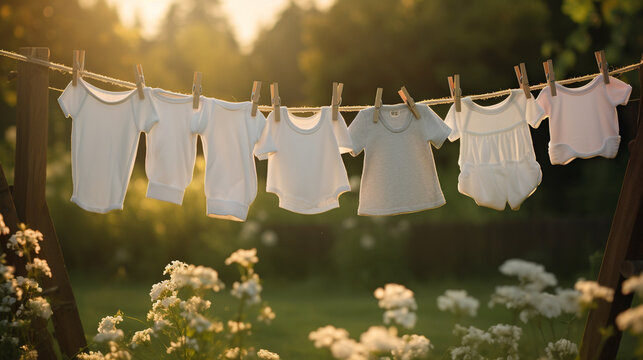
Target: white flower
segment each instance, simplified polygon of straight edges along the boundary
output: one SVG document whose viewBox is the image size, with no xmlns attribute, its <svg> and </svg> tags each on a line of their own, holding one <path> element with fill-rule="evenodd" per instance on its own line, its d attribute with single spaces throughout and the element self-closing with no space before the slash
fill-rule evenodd
<svg viewBox="0 0 643 360">
<path fill-rule="evenodd" d="M 252 325 L 251 323 L 239 322 L 231 320 L 230 319 L 227 323 L 228 327 L 230 330 L 230 332 L 234 334 L 242 331 L 249 330 L 251 329 Z"/>
<path fill-rule="evenodd" d="M 335 359 L 348 360 L 368 360 L 368 352 L 363 345 L 355 341 L 356 340 L 346 338 L 338 340 L 331 345 L 330 349 L 332 354 Z"/>
<path fill-rule="evenodd" d="M 348 339 L 349 333 L 344 329 L 340 328 L 336 328 L 331 325 L 326 325 L 328 326 L 318 328 L 317 330 L 309 333 L 309 340 L 313 341 L 316 348 L 328 348 L 334 343 L 339 340 Z"/>
<path fill-rule="evenodd" d="M 32 312 L 36 316 L 40 317 L 44 319 L 49 319 L 53 313 L 51 307 L 49 303 L 45 298 L 41 297 L 37 297 L 28 300 L 27 306 Z"/>
<path fill-rule="evenodd" d="M 415 325 L 417 318 L 416 314 L 405 307 L 385 311 L 383 318 L 384 323 L 387 324 L 394 322 L 408 329 L 412 329 Z"/>
<path fill-rule="evenodd" d="M 511 259 L 506 261 L 500 267 L 500 272 L 509 276 L 515 276 L 520 280 L 522 285 L 528 290 L 533 291 L 541 291 L 550 286 L 557 286 L 557 281 L 554 275 L 545 271 L 544 266 L 531 262 L 519 259 Z"/>
<path fill-rule="evenodd" d="M 171 280 L 175 285 L 177 289 L 184 287 L 190 287 L 196 290 L 201 289 L 211 289 L 216 292 L 224 288 L 224 283 L 218 279 L 218 272 L 211 268 L 202 266 L 188 265 L 186 267 L 182 267 L 177 269 L 171 273 Z"/>
<path fill-rule="evenodd" d="M 438 297 L 437 302 L 438 308 L 442 311 L 447 311 L 457 315 L 467 315 L 472 317 L 476 316 L 479 305 L 479 301 L 476 299 L 468 295 L 466 290 L 446 290 L 445 294 Z"/>
<path fill-rule="evenodd" d="M 413 292 L 402 285 L 391 283 L 385 285 L 384 288 L 377 288 L 374 293 L 375 298 L 379 300 L 378 304 L 381 309 L 408 308 L 415 311 L 417 307 Z"/>
<path fill-rule="evenodd" d="M 360 244 L 363 249 L 369 250 L 374 248 L 375 246 L 375 239 L 371 234 L 365 233 L 360 238 Z"/>
<path fill-rule="evenodd" d="M 491 299 L 489 303 L 489 307 L 492 307 L 497 304 L 502 305 L 511 310 L 514 309 L 519 309 L 523 308 L 529 304 L 529 293 L 523 289 L 519 287 L 515 286 L 497 286 L 495 290 L 494 294 L 492 294 Z"/>
<path fill-rule="evenodd" d="M 232 295 L 240 299 L 244 298 L 247 304 L 251 305 L 255 305 L 261 303 L 261 299 L 260 295 L 262 290 L 262 285 L 261 287 L 259 277 L 257 274 L 253 274 L 250 278 L 242 283 L 234 282 L 231 292 Z"/>
<path fill-rule="evenodd" d="M 9 227 L 7 227 L 4 221 L 2 214 L 0 214 L 0 235 L 7 235 L 11 232 L 10 231 Z"/>
<path fill-rule="evenodd" d="M 33 272 L 39 275 L 45 276 L 50 278 L 52 277 L 52 273 L 48 264 L 47 261 L 39 258 L 34 258 L 32 263 L 27 263 L 25 267 L 26 267 L 27 272 Z"/>
<path fill-rule="evenodd" d="M 32 251 L 36 254 L 38 254 L 40 250 L 39 242 L 43 240 L 43 235 L 40 231 L 29 229 L 20 230 L 11 236 L 7 243 L 7 248 L 14 250 L 18 256 L 22 257 L 24 254 L 24 248 L 28 251 Z"/>
<path fill-rule="evenodd" d="M 123 321 L 122 316 L 107 316 L 100 320 L 98 328 L 98 334 L 94 338 L 94 342 L 99 342 L 118 341 L 123 338 L 124 335 L 122 330 L 116 328 L 116 325 Z"/>
<path fill-rule="evenodd" d="M 414 335 L 404 335 L 401 342 L 400 346 L 392 352 L 396 359 L 404 360 L 423 359 L 428 355 L 429 351 L 433 347 L 428 338 L 418 335 L 412 334 Z"/>
<path fill-rule="evenodd" d="M 561 309 L 565 313 L 574 314 L 580 316 L 581 310 L 579 299 L 581 295 L 579 291 L 572 289 L 557 289 L 556 293 Z"/>
<path fill-rule="evenodd" d="M 151 335 L 153 334 L 153 330 L 152 328 L 148 328 L 143 330 L 135 332 L 132 338 L 130 345 L 133 349 L 140 345 L 148 343 L 151 341 Z"/>
<path fill-rule="evenodd" d="M 261 310 L 257 318 L 258 321 L 268 324 L 273 320 L 276 318 L 276 314 L 275 314 L 270 306 L 266 306 L 261 309 Z"/>
<path fill-rule="evenodd" d="M 622 290 L 623 294 L 628 294 L 634 292 L 636 292 L 639 296 L 643 296 L 643 272 L 637 276 L 634 276 L 624 281 L 622 285 Z"/>
<path fill-rule="evenodd" d="M 518 359 L 518 343 L 522 334 L 522 329 L 516 326 L 504 324 L 497 324 L 488 328 L 488 332 L 492 335 L 494 346 L 498 348 L 508 358 Z"/>
<path fill-rule="evenodd" d="M 461 344 L 467 346 L 473 346 L 477 347 L 485 343 L 493 344 L 493 339 L 491 334 L 484 331 L 475 327 L 471 326 L 467 328 L 456 324 L 453 331 L 454 335 L 461 337 Z"/>
<path fill-rule="evenodd" d="M 23 352 L 20 357 L 19 360 L 38 360 L 38 354 L 37 350 L 31 348 L 25 345 L 24 345 L 20 348 L 24 351 Z"/>
<path fill-rule="evenodd" d="M 188 266 L 186 263 L 176 260 L 175 260 L 166 265 L 166 266 L 163 273 L 164 275 L 168 274 L 171 275 L 178 270 L 186 268 Z"/>
<path fill-rule="evenodd" d="M 183 312 L 181 312 L 181 316 L 188 317 L 192 314 L 202 312 L 210 308 L 211 302 L 200 297 L 196 296 L 192 296 L 186 301 L 180 301 L 179 306 Z"/>
<path fill-rule="evenodd" d="M 183 348 L 191 349 L 195 351 L 199 351 L 199 348 L 197 340 L 186 336 L 181 336 L 175 341 L 170 341 L 170 346 L 166 351 L 168 355 Z"/>
<path fill-rule="evenodd" d="M 235 348 L 230 348 L 225 351 L 224 354 L 225 358 L 230 359 L 238 359 L 240 356 L 240 352 L 242 356 L 248 355 L 247 354 L 247 350 L 243 349 L 241 349 L 238 347 L 233 347 Z"/>
<path fill-rule="evenodd" d="M 530 301 L 532 306 L 539 312 L 539 314 L 549 319 L 559 317 L 562 311 L 559 299 L 554 295 L 547 293 L 539 293 L 531 297 Z"/>
<path fill-rule="evenodd" d="M 105 355 L 105 359 L 108 360 L 131 360 L 131 354 L 125 350 L 121 350 L 119 347 L 118 343 L 114 341 L 110 341 L 109 343 L 110 353 Z"/>
<path fill-rule="evenodd" d="M 394 327 L 388 328 L 381 326 L 371 326 L 367 331 L 361 334 L 360 339 L 360 343 L 370 352 L 374 352 L 378 353 L 383 352 L 389 353 L 394 350 L 403 345 L 401 340 L 397 335 L 397 331 Z"/>
<path fill-rule="evenodd" d="M 259 359 L 268 360 L 280 360 L 280 356 L 277 354 L 264 349 L 260 349 L 257 353 L 257 357 L 258 355 Z"/>
<path fill-rule="evenodd" d="M 278 236 L 276 232 L 272 230 L 265 230 L 261 235 L 261 242 L 264 246 L 271 247 L 276 245 L 278 241 Z"/>
<path fill-rule="evenodd" d="M 91 351 L 88 353 L 82 353 L 77 355 L 78 360 L 103 360 L 106 358 L 105 357 L 100 351 L 96 352 Z"/>
<path fill-rule="evenodd" d="M 181 301 L 179 297 L 174 296 L 171 296 L 167 297 L 157 301 L 154 305 L 157 305 L 163 308 L 168 309 L 173 306 L 180 304 Z"/>
<path fill-rule="evenodd" d="M 593 303 L 595 299 L 602 299 L 608 302 L 612 302 L 614 290 L 600 285 L 594 281 L 587 281 L 583 279 L 579 279 L 575 285 L 575 289 L 581 292 L 579 299 L 581 304 L 588 306 Z"/>
<path fill-rule="evenodd" d="M 643 332 L 643 305 L 640 305 L 634 308 L 631 308 L 621 313 L 616 317 L 615 321 L 618 328 L 623 331 L 628 330 L 633 334 L 640 336 Z"/>
<path fill-rule="evenodd" d="M 160 282 L 153 285 L 150 291 L 150 297 L 152 302 L 153 302 L 167 296 L 176 295 L 175 288 L 175 284 L 169 280 L 164 280 Z"/>
<path fill-rule="evenodd" d="M 577 345 L 570 341 L 566 339 L 560 339 L 555 343 L 549 342 L 545 350 L 546 355 L 548 360 L 571 360 L 575 359 L 578 354 L 578 349 Z"/>
<path fill-rule="evenodd" d="M 230 265 L 233 263 L 237 263 L 243 267 L 248 268 L 257 263 L 258 262 L 258 258 L 256 254 L 257 253 L 256 248 L 246 250 L 240 249 L 231 254 L 225 261 L 225 265 Z"/>
</svg>

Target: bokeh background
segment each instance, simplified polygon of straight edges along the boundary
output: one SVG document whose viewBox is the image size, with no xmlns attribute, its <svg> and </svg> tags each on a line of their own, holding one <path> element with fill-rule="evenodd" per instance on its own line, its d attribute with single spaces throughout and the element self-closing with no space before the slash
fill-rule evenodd
<svg viewBox="0 0 643 360">
<path fill-rule="evenodd" d="M 200 148 L 193 179 L 181 207 L 145 198 L 144 139 L 143 135 L 123 210 L 103 215 L 86 212 L 71 203 L 70 134 L 72 121 L 64 118 L 56 102 L 59 92 L 50 91 L 47 199 L 79 303 L 87 335 L 93 335 L 97 319 L 120 309 L 143 315 L 149 306 L 148 287 L 160 279 L 163 266 L 173 259 L 214 267 L 228 280 L 235 274 L 222 263 L 234 249 L 256 247 L 261 261 L 257 269 L 265 281 L 266 297 L 274 303 L 278 318 L 269 334 L 259 338 L 286 358 L 324 358 L 304 336 L 326 322 L 361 332 L 380 319 L 371 291 L 388 282 L 401 282 L 417 292 L 421 318 L 418 326 L 433 340 L 442 338 L 435 297 L 447 288 L 466 288 L 486 302 L 501 262 L 516 256 L 543 264 L 565 284 L 580 276 L 595 279 L 628 159 L 627 140 L 632 138 L 631 122 L 621 121 L 623 142 L 617 159 L 576 160 L 566 166 L 550 166 L 547 150 L 549 136 L 547 122 L 532 132 L 537 159 L 543 170 L 542 184 L 518 211 L 484 209 L 457 191 L 459 143 L 447 143 L 433 154 L 447 204 L 439 209 L 392 217 L 356 217 L 363 157 L 343 156 L 354 189 L 340 198 L 341 207 L 316 216 L 297 215 L 278 208 L 276 195 L 265 193 L 266 162 L 258 162 L 259 192 L 245 224 L 206 218 L 203 185 L 204 164 Z M 248 101 L 253 80 L 263 80 L 262 103 L 269 104 L 269 82 L 279 81 L 282 104 L 289 106 L 330 104 L 332 81 L 344 82 L 343 105 L 372 104 L 376 88 L 384 87 L 384 103 L 400 103 L 396 90 L 404 84 L 416 100 L 448 96 L 447 75 L 460 73 L 464 95 L 518 87 L 512 66 L 525 61 L 531 84 L 543 82 L 542 60 L 553 59 L 557 79 L 597 72 L 593 51 L 604 48 L 610 65 L 621 66 L 640 61 L 643 44 L 643 3 L 639 0 L 538 0 L 522 1 L 380 0 L 270 1 L 196 0 L 134 1 L 120 0 L 58 0 L 48 1 L 4 0 L 0 5 L 0 48 L 13 51 L 26 46 L 49 46 L 52 61 L 71 64 L 72 49 L 85 49 L 87 70 L 133 81 L 132 64 L 142 63 L 147 85 L 189 94 L 194 70 L 203 72 L 203 94 L 231 101 Z M 0 161 L 12 184 L 15 143 L 15 82 L 0 80 Z M 638 72 L 629 72 L 620 78 L 635 87 L 631 99 L 639 98 Z M 51 87 L 64 88 L 71 76 L 51 71 Z M 16 69 L 15 61 L 0 57 L 0 74 Z M 622 120 L 637 112 L 638 102 L 619 108 Z M 441 116 L 446 115 L 447 105 L 433 108 Z M 344 112 L 347 123 L 356 115 Z M 94 81 L 102 88 L 119 89 Z"/>
</svg>

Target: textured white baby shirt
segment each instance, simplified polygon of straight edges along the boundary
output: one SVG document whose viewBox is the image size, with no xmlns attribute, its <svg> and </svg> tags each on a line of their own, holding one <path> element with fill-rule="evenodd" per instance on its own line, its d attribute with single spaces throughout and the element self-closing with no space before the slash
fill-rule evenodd
<svg viewBox="0 0 643 360">
<path fill-rule="evenodd" d="M 193 110 L 193 97 L 189 95 L 178 94 L 159 89 L 152 89 L 150 98 L 158 112 L 159 122 L 150 131 L 146 137 L 147 148 L 145 169 L 149 180 L 147 192 L 147 197 L 170 202 L 177 204 L 182 204 L 185 188 L 191 183 L 196 156 L 197 135 L 192 132 L 191 127 L 192 118 L 200 113 L 200 110 Z"/>
<path fill-rule="evenodd" d="M 209 217 L 239 221 L 246 221 L 249 206 L 255 198 L 257 191 L 257 178 L 253 150 L 264 128 L 266 120 L 262 113 L 258 111 L 255 117 L 251 116 L 252 102 L 240 102 L 236 103 L 210 98 L 204 98 L 201 102 L 202 110 L 200 115 L 195 117 L 192 128 L 193 132 L 200 134 L 206 163 L 205 184 L 205 193 L 207 201 L 207 213 Z"/>
<path fill-rule="evenodd" d="M 610 76 L 610 84 L 604 84 L 603 76 L 599 75 L 585 85 L 577 88 L 569 88 L 556 83 L 557 96 L 551 96 L 550 86 L 543 88 L 538 96 L 537 101 L 545 111 L 544 117 L 549 117 L 550 138 L 549 147 L 549 152 L 551 163 L 565 165 L 577 158 L 589 158 L 597 156 L 612 158 L 616 156 L 620 142 L 619 129 L 616 108 L 619 104 L 626 105 L 632 89 L 632 87 L 620 80 Z M 538 127 L 541 119 L 538 119 L 532 126 Z"/>
<path fill-rule="evenodd" d="M 499 210 L 503 210 L 508 202 L 512 209 L 517 210 L 525 199 L 533 193 L 541 181 L 541 169 L 536 160 L 528 123 L 534 123 L 542 117 L 544 111 L 531 96 L 528 100 L 521 89 L 514 89 L 507 98 L 496 104 L 489 106 L 481 106 L 472 101 L 470 97 L 463 98 L 460 113 L 452 105 L 444 121 L 453 129 L 448 140 L 453 141 L 460 139 L 460 152 L 458 162 L 461 171 L 458 178 L 458 191 L 473 198 L 477 204 Z"/>
<path fill-rule="evenodd" d="M 339 113 L 337 120 L 332 120 L 330 107 L 326 106 L 310 117 L 301 117 L 290 114 L 285 106 L 280 108 L 280 122 L 274 120 L 274 112 L 268 115 L 267 126 L 254 152 L 260 160 L 268 158 L 268 167 L 266 191 L 278 194 L 280 207 L 300 214 L 317 214 L 339 206 L 338 198 L 341 194 L 350 190 L 347 174 L 340 154 L 352 150 L 352 145 L 344 119 Z"/>
<path fill-rule="evenodd" d="M 104 213 L 114 209 L 122 209 L 125 196 L 135 159 L 140 132 L 148 132 L 158 120 L 157 113 L 150 99 L 151 93 L 149 88 L 144 88 L 146 98 L 142 101 L 136 94 L 136 90 L 121 92 L 106 91 L 89 84 L 79 77 L 77 86 L 73 86 L 70 81 L 58 101 L 65 116 L 73 119 L 71 141 L 73 192 L 71 200 L 84 209 L 93 212 Z"/>
<path fill-rule="evenodd" d="M 380 117 L 377 123 L 373 122 L 373 106 L 360 111 L 348 128 L 354 145 L 353 156 L 357 156 L 363 149 L 365 153 L 364 165 L 360 189 L 358 215 L 390 215 L 414 212 L 442 206 L 445 201 L 440 185 L 430 144 L 439 149 L 451 130 L 434 111 L 424 104 L 415 104 L 422 117 L 416 119 L 405 104 L 383 105 L 380 110 Z"/>
</svg>

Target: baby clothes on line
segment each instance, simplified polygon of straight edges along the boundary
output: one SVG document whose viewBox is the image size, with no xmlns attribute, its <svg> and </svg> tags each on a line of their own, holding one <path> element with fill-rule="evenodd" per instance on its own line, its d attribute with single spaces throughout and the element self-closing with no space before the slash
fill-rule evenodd
<svg viewBox="0 0 643 360">
<path fill-rule="evenodd" d="M 192 126 L 193 131 L 201 136 L 206 164 L 205 183 L 205 193 L 207 201 L 207 213 L 209 217 L 239 221 L 246 221 L 249 207 L 257 195 L 257 178 L 254 159 L 253 150 L 263 131 L 266 121 L 264 115 L 258 111 L 255 117 L 251 116 L 252 102 L 240 102 L 236 103 L 210 98 L 204 98 L 201 102 L 202 110 L 200 115 L 195 117 Z"/>
<path fill-rule="evenodd" d="M 513 210 L 517 210 L 525 199 L 533 193 L 541 181 L 541 169 L 535 158 L 529 125 L 541 118 L 544 111 L 531 96 L 528 100 L 521 89 L 513 89 L 509 96 L 499 103 L 489 106 L 478 105 L 469 97 L 463 98 L 460 113 L 452 105 L 444 121 L 454 130 L 449 137 L 450 142 L 460 139 L 460 151 L 458 163 L 461 171 L 458 180 L 458 191 L 474 199 L 476 204 L 498 210 L 504 210 L 507 202 Z"/>
<path fill-rule="evenodd" d="M 106 91 L 95 87 L 79 77 L 77 87 L 69 83 L 58 100 L 59 104 L 65 116 L 73 118 L 71 140 L 73 192 L 71 200 L 84 209 L 92 212 L 105 213 L 114 209 L 122 209 L 127 188 L 134 164 L 140 132 L 148 132 L 158 120 L 157 113 L 150 99 L 150 88 L 144 88 L 145 99 L 141 100 L 135 94 L 136 90 L 121 92 Z"/>
<path fill-rule="evenodd" d="M 551 163 L 563 165 L 567 164 L 576 158 L 589 158 L 597 156 L 612 158 L 616 156 L 620 142 L 619 129 L 616 108 L 619 104 L 626 105 L 632 90 L 631 86 L 611 76 L 609 84 L 605 84 L 603 76 L 599 75 L 585 85 L 577 88 L 569 88 L 555 83 L 557 95 L 552 97 L 549 85 L 542 89 L 536 100 L 545 111 L 543 118 L 549 117 L 550 136 L 549 153 Z M 541 119 L 536 119 L 532 126 L 538 127 Z"/>
<path fill-rule="evenodd" d="M 330 106 L 324 106 L 311 117 L 300 117 L 289 113 L 286 107 L 279 108 L 281 121 L 274 120 L 274 112 L 268 115 L 268 124 L 255 150 L 256 156 L 260 159 L 268 159 L 268 167 L 266 191 L 277 194 L 279 198 L 279 206 L 290 211 L 303 214 L 314 214 L 321 213 L 339 206 L 338 198 L 341 194 L 350 190 L 347 174 L 340 154 L 352 150 L 352 145 L 344 119 L 339 113 L 337 121 L 332 119 Z"/>
<path fill-rule="evenodd" d="M 152 89 L 150 98 L 158 112 L 159 121 L 146 136 L 147 147 L 145 169 L 149 180 L 147 192 L 147 197 L 182 205 L 185 188 L 191 183 L 196 157 L 196 140 L 197 135 L 192 132 L 191 127 L 193 117 L 198 115 L 200 110 L 194 110 L 192 106 L 193 97 L 189 95 L 178 94 L 159 89 Z"/>
<path fill-rule="evenodd" d="M 356 157 L 360 152 L 365 151 L 364 167 L 361 182 L 358 215 L 391 215 L 414 212 L 441 206 L 446 203 L 439 182 L 430 143 L 438 150 L 452 131 L 433 110 L 423 104 L 415 104 L 422 117 L 416 119 L 405 104 L 398 105 L 383 105 L 380 110 L 379 122 L 373 123 L 373 107 L 361 110 L 350 125 L 349 130 L 354 147 L 351 154 Z"/>
</svg>

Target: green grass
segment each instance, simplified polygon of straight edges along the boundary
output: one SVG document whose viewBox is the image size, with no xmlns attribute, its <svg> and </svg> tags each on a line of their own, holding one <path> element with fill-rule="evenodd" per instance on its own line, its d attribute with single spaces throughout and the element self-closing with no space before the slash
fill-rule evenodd
<svg viewBox="0 0 643 360">
<path fill-rule="evenodd" d="M 258 324 L 249 343 L 279 353 L 283 359 L 329 359 L 327 352 L 315 348 L 308 338 L 309 332 L 327 324 L 346 328 L 355 339 L 370 326 L 382 324 L 382 312 L 378 307 L 372 290 L 336 286 L 330 281 L 310 281 L 295 283 L 276 283 L 264 282 L 263 298 L 271 305 L 278 317 L 268 326 Z M 441 280 L 407 285 L 415 294 L 418 305 L 418 322 L 413 332 L 427 336 L 435 346 L 433 354 L 443 354 L 447 348 L 453 344 L 454 339 L 451 333 L 454 323 L 453 317 L 437 310 L 436 298 L 448 288 L 465 288 L 481 302 L 478 316 L 474 319 L 462 319 L 461 324 L 472 325 L 485 329 L 496 323 L 513 323 L 512 315 L 502 308 L 489 309 L 486 304 L 495 284 L 508 283 L 507 278 L 459 281 Z M 149 290 L 151 283 L 140 283 L 92 280 L 81 276 L 71 276 L 84 327 L 88 339 L 95 335 L 98 322 L 104 316 L 113 314 L 121 309 L 127 316 L 143 319 L 150 307 Z M 524 354 L 531 354 L 546 347 L 533 324 L 523 327 L 522 350 Z M 212 307 L 231 313 L 236 309 L 237 302 L 224 292 L 215 297 Z M 578 343 L 582 333 L 583 322 L 577 321 L 571 329 L 570 339 Z M 625 336 L 621 353 L 632 354 L 634 344 L 632 339 Z M 126 332 L 143 329 L 145 325 L 130 320 L 123 327 Z M 560 324 L 554 328 L 559 339 L 567 330 Z M 551 330 L 548 324 L 544 324 L 545 336 L 551 342 Z M 622 355 L 621 359 L 632 358 Z"/>
</svg>

